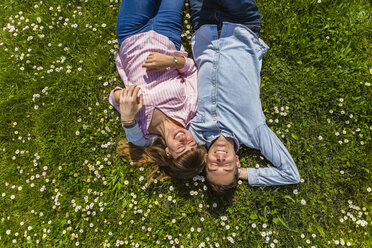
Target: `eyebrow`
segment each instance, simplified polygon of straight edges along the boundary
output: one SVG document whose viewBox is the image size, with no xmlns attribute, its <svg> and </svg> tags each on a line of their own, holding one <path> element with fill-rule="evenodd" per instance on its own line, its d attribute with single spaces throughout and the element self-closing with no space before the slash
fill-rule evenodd
<svg viewBox="0 0 372 248">
<path fill-rule="evenodd" d="M 196 148 L 197 146 L 197 144 L 195 143 L 189 146 L 192 148 Z M 189 144 L 190 144 L 190 143 L 189 142 Z"/>
<path fill-rule="evenodd" d="M 195 147 L 191 147 L 191 149 L 189 149 L 189 150 L 185 152 L 186 148 L 179 152 L 176 151 L 177 156 L 178 155 L 181 155 L 189 151 L 193 151 Z"/>
<path fill-rule="evenodd" d="M 184 152 L 186 148 L 181 149 L 183 150 L 177 151 L 176 150 L 176 154 L 180 154 Z"/>
</svg>

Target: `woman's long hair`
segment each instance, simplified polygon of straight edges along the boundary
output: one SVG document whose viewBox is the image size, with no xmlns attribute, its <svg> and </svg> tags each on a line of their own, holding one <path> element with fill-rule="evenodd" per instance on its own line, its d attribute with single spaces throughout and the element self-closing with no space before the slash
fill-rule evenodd
<svg viewBox="0 0 372 248">
<path fill-rule="evenodd" d="M 117 149 L 118 155 L 123 157 L 139 166 L 146 164 L 151 164 L 152 166 L 147 176 L 147 187 L 154 179 L 161 180 L 170 176 L 171 177 L 182 179 L 188 179 L 193 177 L 202 171 L 206 164 L 205 159 L 206 150 L 204 146 L 200 146 L 188 151 L 176 158 L 168 157 L 165 151 L 166 145 L 165 139 L 159 136 L 155 138 L 151 146 L 143 147 L 136 146 L 124 139 L 120 141 Z M 155 178 L 155 175 L 159 172 L 161 173 Z"/>
</svg>

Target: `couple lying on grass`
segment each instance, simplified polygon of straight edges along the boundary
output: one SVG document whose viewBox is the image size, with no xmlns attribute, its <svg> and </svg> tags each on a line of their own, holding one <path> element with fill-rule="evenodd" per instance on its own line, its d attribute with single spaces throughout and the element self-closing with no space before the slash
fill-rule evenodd
<svg viewBox="0 0 372 248">
<path fill-rule="evenodd" d="M 195 32 L 191 41 L 196 67 L 193 60 L 188 58 L 181 44 L 182 17 L 184 0 L 122 0 L 117 21 L 117 33 L 120 47 L 115 59 L 118 71 L 125 85 L 124 89 L 117 87 L 110 94 L 110 102 L 120 113 L 127 139 L 120 142 L 118 149 L 119 155 L 134 158 L 139 163 L 152 162 L 154 165 L 148 176 L 148 184 L 159 169 L 164 175 L 184 179 L 191 178 L 204 170 L 209 188 L 219 194 L 232 193 L 235 189 L 239 178 L 246 180 L 253 186 L 294 184 L 299 182 L 300 177 L 295 164 L 289 153 L 277 136 L 266 126 L 260 100 L 260 74 L 262 58 L 268 47 L 258 36 L 260 31 L 260 13 L 254 0 L 190 0 L 190 12 Z M 272 163 L 273 167 L 263 168 L 241 168 L 237 152 L 241 145 L 257 149 Z"/>
</svg>

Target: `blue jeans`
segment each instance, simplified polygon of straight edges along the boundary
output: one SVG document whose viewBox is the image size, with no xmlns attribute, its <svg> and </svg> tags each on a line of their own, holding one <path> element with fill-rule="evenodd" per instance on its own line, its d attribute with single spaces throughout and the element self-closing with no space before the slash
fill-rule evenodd
<svg viewBox="0 0 372 248">
<path fill-rule="evenodd" d="M 152 30 L 169 38 L 174 44 L 179 51 L 181 45 L 182 15 L 183 14 L 184 0 L 122 0 L 118 15 L 117 24 L 117 34 L 119 45 L 127 38 L 134 35 Z"/>
<path fill-rule="evenodd" d="M 221 29 L 224 21 L 228 22 L 237 23 L 247 26 L 249 28 L 258 36 L 261 28 L 261 20 L 260 13 L 257 6 L 256 2 L 253 0 L 189 0 L 190 4 L 190 14 L 192 19 L 194 30 L 196 30 L 205 24 L 216 24 L 219 30 Z"/>
</svg>

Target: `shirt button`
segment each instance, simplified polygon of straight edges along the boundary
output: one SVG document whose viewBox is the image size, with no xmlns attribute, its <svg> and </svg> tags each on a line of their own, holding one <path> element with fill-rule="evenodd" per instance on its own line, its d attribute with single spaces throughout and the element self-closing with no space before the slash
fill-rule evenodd
<svg viewBox="0 0 372 248">
<path fill-rule="evenodd" d="M 213 69 L 216 69 L 216 66 L 214 66 Z"/>
<path fill-rule="evenodd" d="M 213 118 L 213 121 L 216 121 L 216 118 Z"/>
<path fill-rule="evenodd" d="M 216 53 L 219 53 L 219 50 L 217 48 Z"/>
<path fill-rule="evenodd" d="M 216 87 L 216 84 L 213 84 L 213 87 Z"/>
<path fill-rule="evenodd" d="M 215 106 L 216 102 L 215 101 L 212 102 Z"/>
</svg>

